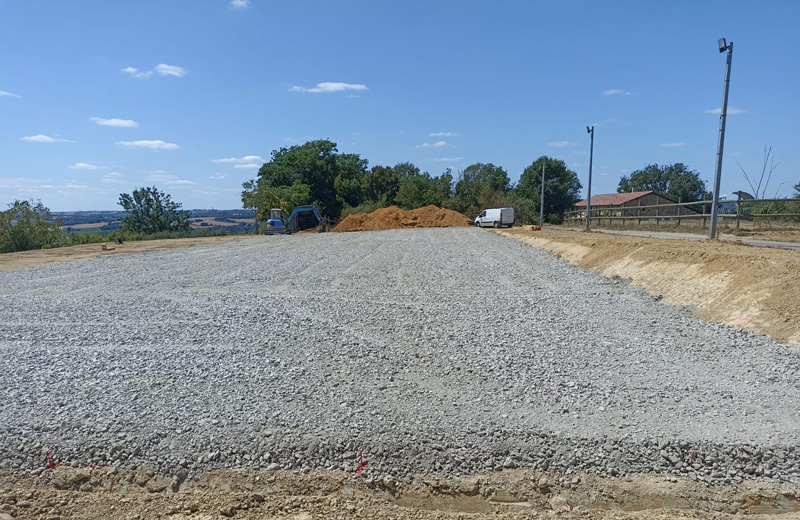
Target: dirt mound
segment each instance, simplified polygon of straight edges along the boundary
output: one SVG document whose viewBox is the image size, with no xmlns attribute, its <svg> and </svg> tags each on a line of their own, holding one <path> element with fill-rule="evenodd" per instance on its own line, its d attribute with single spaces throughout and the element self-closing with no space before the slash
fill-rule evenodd
<svg viewBox="0 0 800 520">
<path fill-rule="evenodd" d="M 470 220 L 464 215 L 453 210 L 443 209 L 432 204 L 415 210 L 404 210 L 395 206 L 379 209 L 370 213 L 357 213 L 349 215 L 337 225 L 334 231 L 366 231 L 408 228 L 420 228 L 466 226 L 471 224 Z"/>
</svg>

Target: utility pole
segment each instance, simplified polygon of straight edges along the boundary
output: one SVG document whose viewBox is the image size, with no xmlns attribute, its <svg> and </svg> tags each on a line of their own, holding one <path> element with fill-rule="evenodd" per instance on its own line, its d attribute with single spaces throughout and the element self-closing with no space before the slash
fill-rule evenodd
<svg viewBox="0 0 800 520">
<path fill-rule="evenodd" d="M 540 227 L 543 226 L 543 220 L 544 198 L 545 189 L 544 191 L 545 173 L 546 157 L 543 157 L 542 176 L 541 182 L 542 182 L 541 194 L 540 203 Z"/>
<path fill-rule="evenodd" d="M 728 99 L 733 43 L 727 44 L 725 38 L 721 38 L 718 43 L 720 53 L 727 51 L 726 76 L 725 74 L 723 101 L 721 110 L 719 136 L 715 176 L 715 180 L 710 222 L 709 231 L 709 240 L 715 240 L 717 235 L 717 224 L 722 165 Z"/>
<path fill-rule="evenodd" d="M 594 126 L 586 127 L 588 133 L 590 134 L 590 153 L 589 172 L 589 176 L 587 194 L 586 219 L 585 222 L 585 231 L 589 231 L 590 229 L 591 194 L 592 170 L 593 154 L 593 148 Z"/>
</svg>

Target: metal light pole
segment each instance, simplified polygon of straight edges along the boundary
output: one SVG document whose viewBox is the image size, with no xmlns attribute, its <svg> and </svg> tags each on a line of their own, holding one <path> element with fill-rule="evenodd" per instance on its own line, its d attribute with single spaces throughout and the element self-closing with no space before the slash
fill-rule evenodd
<svg viewBox="0 0 800 520">
<path fill-rule="evenodd" d="M 593 157 L 593 148 L 594 126 L 586 127 L 588 133 L 590 134 L 590 151 L 589 174 L 587 197 L 586 217 L 585 224 L 585 231 L 589 231 L 590 227 L 591 195 L 592 167 Z"/>
<path fill-rule="evenodd" d="M 721 38 L 718 43 L 720 53 L 728 50 L 724 88 L 723 101 L 721 110 L 719 136 L 715 176 L 715 180 L 709 232 L 709 240 L 715 240 L 717 233 L 717 225 L 719 198 L 725 130 L 729 88 L 733 43 L 727 44 L 725 38 Z"/>
<path fill-rule="evenodd" d="M 540 227 L 543 226 L 543 220 L 544 198 L 544 194 L 545 172 L 546 158 L 543 158 L 542 177 L 542 183 L 540 203 Z"/>
</svg>

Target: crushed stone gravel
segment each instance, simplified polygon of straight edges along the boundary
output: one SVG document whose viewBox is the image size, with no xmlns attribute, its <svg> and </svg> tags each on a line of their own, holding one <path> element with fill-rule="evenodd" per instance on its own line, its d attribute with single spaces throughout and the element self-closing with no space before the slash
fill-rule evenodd
<svg viewBox="0 0 800 520">
<path fill-rule="evenodd" d="M 133 467 L 148 463 L 181 479 L 219 467 L 245 467 L 354 470 L 364 456 L 369 474 L 408 478 L 417 473 L 469 474 L 524 466 L 567 473 L 583 471 L 612 476 L 648 473 L 685 476 L 716 483 L 734 483 L 757 476 L 786 481 L 800 480 L 797 445 L 800 435 L 800 365 L 797 346 L 695 319 L 689 309 L 668 306 L 618 280 L 603 278 L 544 252 L 484 229 L 444 228 L 258 237 L 162 252 L 104 258 L 0 273 L 0 468 L 31 471 L 43 468 L 48 450 L 61 464 Z"/>
</svg>

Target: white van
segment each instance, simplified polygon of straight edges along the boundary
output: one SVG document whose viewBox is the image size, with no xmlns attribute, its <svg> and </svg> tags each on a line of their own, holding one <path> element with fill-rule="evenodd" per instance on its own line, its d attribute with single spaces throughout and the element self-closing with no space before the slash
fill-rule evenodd
<svg viewBox="0 0 800 520">
<path fill-rule="evenodd" d="M 504 207 L 502 208 L 492 208 L 486 209 L 475 219 L 474 224 L 479 227 L 493 226 L 494 228 L 498 228 L 502 226 L 512 227 L 515 222 L 515 212 L 513 208 L 509 207 Z"/>
</svg>

